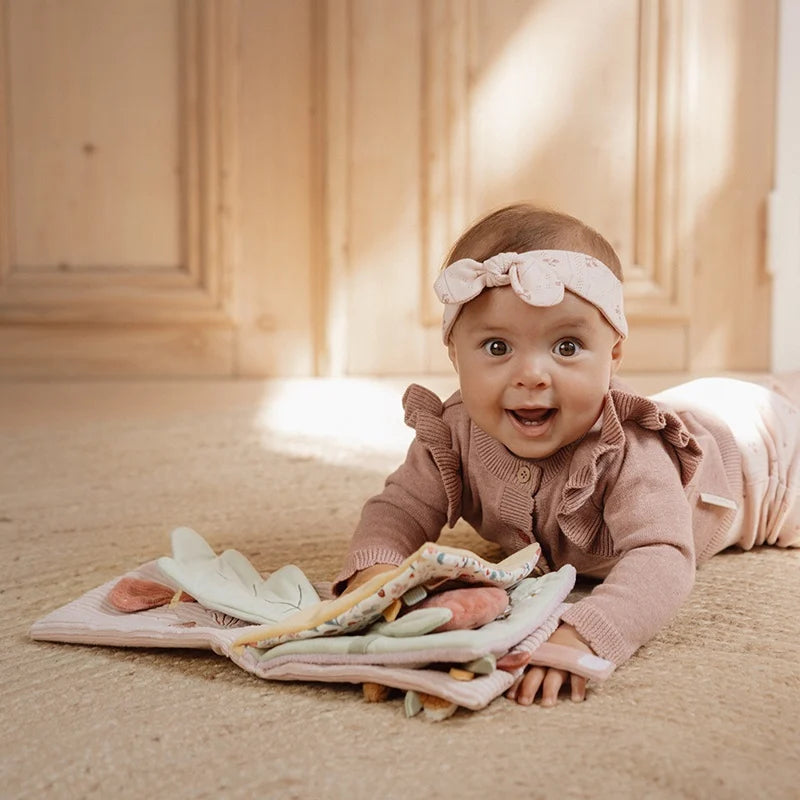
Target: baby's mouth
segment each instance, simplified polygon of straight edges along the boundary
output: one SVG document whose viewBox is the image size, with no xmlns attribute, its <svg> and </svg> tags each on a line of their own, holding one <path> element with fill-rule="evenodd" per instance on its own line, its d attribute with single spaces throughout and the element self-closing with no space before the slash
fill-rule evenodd
<svg viewBox="0 0 800 800">
<path fill-rule="evenodd" d="M 511 415 L 516 421 L 525 426 L 534 427 L 542 425 L 552 418 L 557 413 L 555 408 L 537 408 L 535 409 L 507 409 L 507 413 Z"/>
</svg>

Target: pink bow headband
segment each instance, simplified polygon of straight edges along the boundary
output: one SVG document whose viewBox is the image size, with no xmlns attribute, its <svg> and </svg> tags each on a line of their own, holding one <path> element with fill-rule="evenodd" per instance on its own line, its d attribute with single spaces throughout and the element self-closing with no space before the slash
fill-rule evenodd
<svg viewBox="0 0 800 800">
<path fill-rule="evenodd" d="M 533 306 L 555 306 L 563 300 L 565 289 L 570 291 L 595 306 L 623 339 L 627 337 L 628 327 L 624 314 L 622 284 L 608 267 L 596 258 L 583 253 L 559 250 L 537 250 L 520 253 L 502 253 L 482 262 L 466 258 L 452 263 L 441 272 L 434 284 L 434 289 L 439 299 L 445 306 L 443 314 L 443 341 L 447 344 L 454 324 L 462 306 L 478 296 L 484 289 L 509 285 L 522 300 Z"/>
</svg>

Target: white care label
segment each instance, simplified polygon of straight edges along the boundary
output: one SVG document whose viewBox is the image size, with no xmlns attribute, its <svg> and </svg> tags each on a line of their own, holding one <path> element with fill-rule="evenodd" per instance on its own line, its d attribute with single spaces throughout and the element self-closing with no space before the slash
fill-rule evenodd
<svg viewBox="0 0 800 800">
<path fill-rule="evenodd" d="M 731 499 L 709 493 L 700 493 L 700 500 L 704 503 L 711 505 L 727 508 L 734 510 L 738 508 L 737 504 Z"/>
</svg>

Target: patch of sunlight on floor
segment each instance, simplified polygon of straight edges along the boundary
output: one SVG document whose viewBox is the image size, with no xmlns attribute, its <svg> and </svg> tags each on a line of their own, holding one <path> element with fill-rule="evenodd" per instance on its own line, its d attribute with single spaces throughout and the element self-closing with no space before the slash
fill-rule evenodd
<svg viewBox="0 0 800 800">
<path fill-rule="evenodd" d="M 413 431 L 404 424 L 402 404 L 403 393 L 412 380 L 389 378 L 344 378 L 340 379 L 298 379 L 270 382 L 264 386 L 264 392 L 254 422 L 265 446 L 300 456 L 310 456 L 334 463 L 349 463 L 383 467 L 400 462 L 413 436 Z M 457 388 L 455 378 L 426 378 L 418 381 L 445 398 Z"/>
</svg>

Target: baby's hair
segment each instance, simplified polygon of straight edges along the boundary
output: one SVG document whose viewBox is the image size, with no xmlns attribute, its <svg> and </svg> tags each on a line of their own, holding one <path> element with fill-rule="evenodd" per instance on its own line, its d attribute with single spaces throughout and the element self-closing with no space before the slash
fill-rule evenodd
<svg viewBox="0 0 800 800">
<path fill-rule="evenodd" d="M 456 241 L 446 259 L 445 266 L 463 258 L 484 261 L 503 252 L 525 252 L 533 250 L 570 250 L 588 254 L 603 262 L 621 281 L 623 277 L 620 260 L 611 244 L 600 234 L 576 218 L 562 213 L 544 209 L 528 204 L 513 204 L 488 214 L 473 225 Z"/>
</svg>

